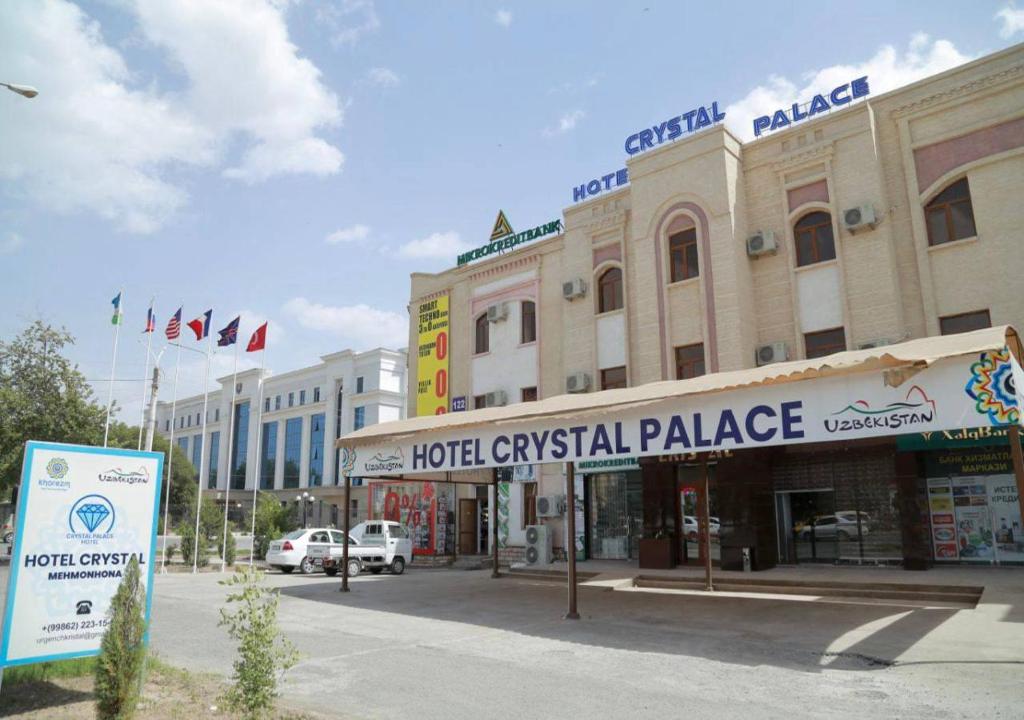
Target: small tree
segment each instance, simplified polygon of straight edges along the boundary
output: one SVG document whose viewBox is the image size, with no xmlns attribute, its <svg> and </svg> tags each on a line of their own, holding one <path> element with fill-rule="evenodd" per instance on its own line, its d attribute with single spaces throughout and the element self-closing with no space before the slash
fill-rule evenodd
<svg viewBox="0 0 1024 720">
<path fill-rule="evenodd" d="M 263 573 L 257 569 L 244 566 L 220 584 L 233 588 L 226 599 L 229 605 L 238 603 L 233 612 L 227 607 L 221 609 L 221 626 L 226 626 L 230 637 L 238 642 L 238 657 L 233 664 L 233 684 L 226 695 L 229 704 L 241 711 L 248 718 L 261 718 L 271 708 L 276 695 L 278 678 L 297 662 L 298 656 L 294 646 L 281 635 L 277 624 L 278 594 L 262 585 Z"/>
<path fill-rule="evenodd" d="M 171 543 L 166 546 L 166 560 L 168 563 L 172 562 L 174 556 L 177 551 L 178 547 L 177 545 Z"/>
<path fill-rule="evenodd" d="M 146 626 L 144 617 L 145 589 L 141 580 L 138 561 L 134 556 L 130 562 L 111 604 L 109 612 L 110 623 L 103 637 L 95 673 L 95 691 L 98 720 L 128 720 L 134 716 L 141 688 L 141 677 L 145 655 L 144 637 Z"/>
<path fill-rule="evenodd" d="M 266 555 L 270 542 L 279 537 L 286 526 L 287 520 L 287 511 L 274 496 L 267 493 L 259 493 L 256 506 L 255 529 L 253 540 L 253 551 L 255 559 L 263 559 Z"/>
<path fill-rule="evenodd" d="M 226 545 L 223 534 L 218 540 L 218 552 L 227 565 L 234 565 L 236 557 L 236 540 L 229 526 L 226 536 Z"/>
<path fill-rule="evenodd" d="M 181 537 L 181 549 L 183 562 L 189 566 L 193 564 L 193 557 L 196 546 L 195 541 L 195 529 L 191 521 L 187 520 L 179 527 L 179 534 Z M 195 564 L 199 567 L 207 567 L 209 560 L 209 547 L 207 539 L 201 535 L 198 545 L 198 558 Z"/>
</svg>

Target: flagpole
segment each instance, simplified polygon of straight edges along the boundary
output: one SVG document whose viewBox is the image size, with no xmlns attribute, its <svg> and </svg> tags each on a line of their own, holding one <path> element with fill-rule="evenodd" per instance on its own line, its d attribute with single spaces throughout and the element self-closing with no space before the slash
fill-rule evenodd
<svg viewBox="0 0 1024 720">
<path fill-rule="evenodd" d="M 118 294 L 118 304 L 115 310 L 114 318 L 116 319 L 115 328 L 115 333 L 113 343 L 113 353 L 111 373 L 108 394 L 103 447 L 106 448 L 108 444 L 109 428 L 111 410 L 113 399 L 113 392 L 115 376 L 119 332 L 121 323 L 122 316 L 121 307 L 123 303 L 123 287 Z"/>
<path fill-rule="evenodd" d="M 167 463 L 167 472 L 166 495 L 163 529 L 163 542 L 161 562 L 161 572 L 166 573 L 166 560 L 167 538 L 169 530 L 167 526 L 172 479 L 172 465 L 174 453 L 174 435 L 176 419 L 176 396 L 181 355 L 180 341 L 177 345 L 177 355 L 172 393 L 172 402 L 171 425 Z"/>
<path fill-rule="evenodd" d="M 265 358 L 266 352 L 265 344 L 261 354 L 261 362 L 259 379 L 258 400 L 257 433 L 256 451 L 257 457 L 256 472 L 254 481 L 252 507 L 251 532 L 250 567 L 253 567 L 256 548 L 255 533 L 257 498 L 262 471 L 262 421 L 264 382 Z"/>
<path fill-rule="evenodd" d="M 203 470 L 206 463 L 206 452 L 208 443 L 206 437 L 209 384 L 209 375 L 212 353 L 212 335 L 207 328 L 208 347 L 206 368 L 204 375 L 204 397 L 202 417 L 200 466 L 198 470 L 199 484 L 197 495 L 193 560 L 193 575 L 197 572 L 201 506 Z"/>
<path fill-rule="evenodd" d="M 140 419 L 138 443 L 138 451 L 142 449 L 143 429 L 145 424 L 146 406 L 146 393 L 149 382 L 149 360 L 151 351 L 152 339 L 155 329 L 155 324 L 151 329 L 150 325 L 151 321 L 155 323 L 155 317 L 153 313 L 153 308 L 154 296 L 151 300 L 147 322 L 147 328 L 148 338 L 146 350 L 144 370 L 142 381 L 142 407 L 140 413 Z"/>
<path fill-rule="evenodd" d="M 230 488 L 232 479 L 231 454 L 232 450 L 237 382 L 238 348 L 238 340 L 236 331 L 234 359 L 234 367 L 232 379 L 232 397 L 229 412 L 228 455 L 228 470 L 225 491 L 225 503 L 222 542 L 221 572 L 224 572 L 226 565 L 226 541 L 228 522 L 228 512 L 230 504 Z"/>
</svg>

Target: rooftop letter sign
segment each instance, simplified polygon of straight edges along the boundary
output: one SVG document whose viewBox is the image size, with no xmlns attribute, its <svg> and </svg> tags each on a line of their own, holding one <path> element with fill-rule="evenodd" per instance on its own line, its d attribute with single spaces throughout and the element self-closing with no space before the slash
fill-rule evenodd
<svg viewBox="0 0 1024 720">
<path fill-rule="evenodd" d="M 773 131 L 793 124 L 851 102 L 870 93 L 867 75 L 837 87 L 827 94 L 816 94 L 809 103 L 793 103 L 790 109 L 778 109 L 771 115 L 766 115 L 756 118 L 753 122 L 754 136 L 759 136 L 765 131 Z"/>
<path fill-rule="evenodd" d="M 625 149 L 628 154 L 634 155 L 663 143 L 674 140 L 685 134 L 693 133 L 718 123 L 725 119 L 725 113 L 718 110 L 718 104 L 716 100 L 708 106 L 703 106 L 666 120 L 657 125 L 642 129 L 626 138 L 625 143 Z"/>
<path fill-rule="evenodd" d="M 503 212 L 499 210 L 490 238 L 490 242 L 487 244 L 459 255 L 457 263 L 460 266 L 482 257 L 512 249 L 518 245 L 549 234 L 560 232 L 562 228 L 561 220 L 555 220 L 520 233 L 515 233 Z"/>
</svg>

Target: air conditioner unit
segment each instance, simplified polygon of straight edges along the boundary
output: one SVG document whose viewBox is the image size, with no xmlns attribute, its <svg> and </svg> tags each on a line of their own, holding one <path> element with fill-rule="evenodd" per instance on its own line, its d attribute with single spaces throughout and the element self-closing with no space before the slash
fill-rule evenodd
<svg viewBox="0 0 1024 720">
<path fill-rule="evenodd" d="M 586 282 L 581 278 L 577 278 L 570 281 L 564 282 L 562 286 L 563 296 L 566 299 L 571 301 L 576 298 L 585 296 L 586 292 Z"/>
<path fill-rule="evenodd" d="M 778 362 L 786 361 L 788 358 L 787 345 L 783 342 L 776 342 L 758 347 L 756 351 L 756 364 L 760 366 Z"/>
<path fill-rule="evenodd" d="M 858 207 L 848 209 L 843 212 L 843 221 L 845 229 L 851 233 L 855 233 L 860 230 L 869 229 L 873 229 L 876 223 L 876 219 L 873 205 L 866 204 Z"/>
<path fill-rule="evenodd" d="M 529 525 L 526 530 L 525 560 L 528 565 L 548 565 L 553 561 L 552 542 L 552 535 L 549 528 L 543 525 Z"/>
<path fill-rule="evenodd" d="M 860 350 L 871 349 L 887 346 L 893 344 L 893 341 L 886 339 L 876 339 L 868 342 L 861 343 L 856 347 Z"/>
<path fill-rule="evenodd" d="M 588 392 L 590 385 L 590 376 L 584 372 L 577 372 L 567 376 L 566 381 L 566 391 L 569 393 L 579 393 Z"/>
<path fill-rule="evenodd" d="M 503 302 L 490 305 L 487 309 L 487 318 L 489 322 L 495 323 L 506 319 L 508 315 L 508 304 Z"/>
<path fill-rule="evenodd" d="M 536 509 L 537 517 L 560 517 L 564 511 L 565 505 L 565 498 L 561 495 L 547 495 L 536 497 Z"/>
<path fill-rule="evenodd" d="M 764 231 L 759 231 L 749 237 L 746 242 L 747 254 L 751 257 L 755 257 L 770 254 L 776 254 L 777 248 L 774 232 L 770 230 Z"/>
<path fill-rule="evenodd" d="M 498 390 L 491 392 L 485 394 L 485 406 L 489 408 L 492 407 L 505 406 L 507 403 L 507 396 L 504 390 Z"/>
</svg>

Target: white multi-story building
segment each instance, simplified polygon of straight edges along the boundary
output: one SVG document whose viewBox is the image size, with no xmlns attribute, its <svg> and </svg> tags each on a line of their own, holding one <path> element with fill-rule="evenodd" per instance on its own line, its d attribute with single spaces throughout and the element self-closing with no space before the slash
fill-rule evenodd
<svg viewBox="0 0 1024 720">
<path fill-rule="evenodd" d="M 254 486 L 276 495 L 283 502 L 293 502 L 307 492 L 307 510 L 311 523 L 341 525 L 344 486 L 338 487 L 338 453 L 332 450 L 336 438 L 367 425 L 406 417 L 407 351 L 379 349 L 358 353 L 346 350 L 323 356 L 319 364 L 275 376 L 265 369 L 260 408 L 260 369 L 238 372 L 232 409 L 232 374 L 217 379 L 221 388 L 209 393 L 205 429 L 208 448 L 201 468 L 203 433 L 203 394 L 157 405 L 157 431 L 184 450 L 199 473 L 199 481 L 206 494 L 222 501 L 230 486 L 232 505 L 250 496 Z M 357 478 L 350 498 L 353 522 L 367 515 L 367 490 Z M 233 430 L 228 426 L 233 412 Z"/>
</svg>

